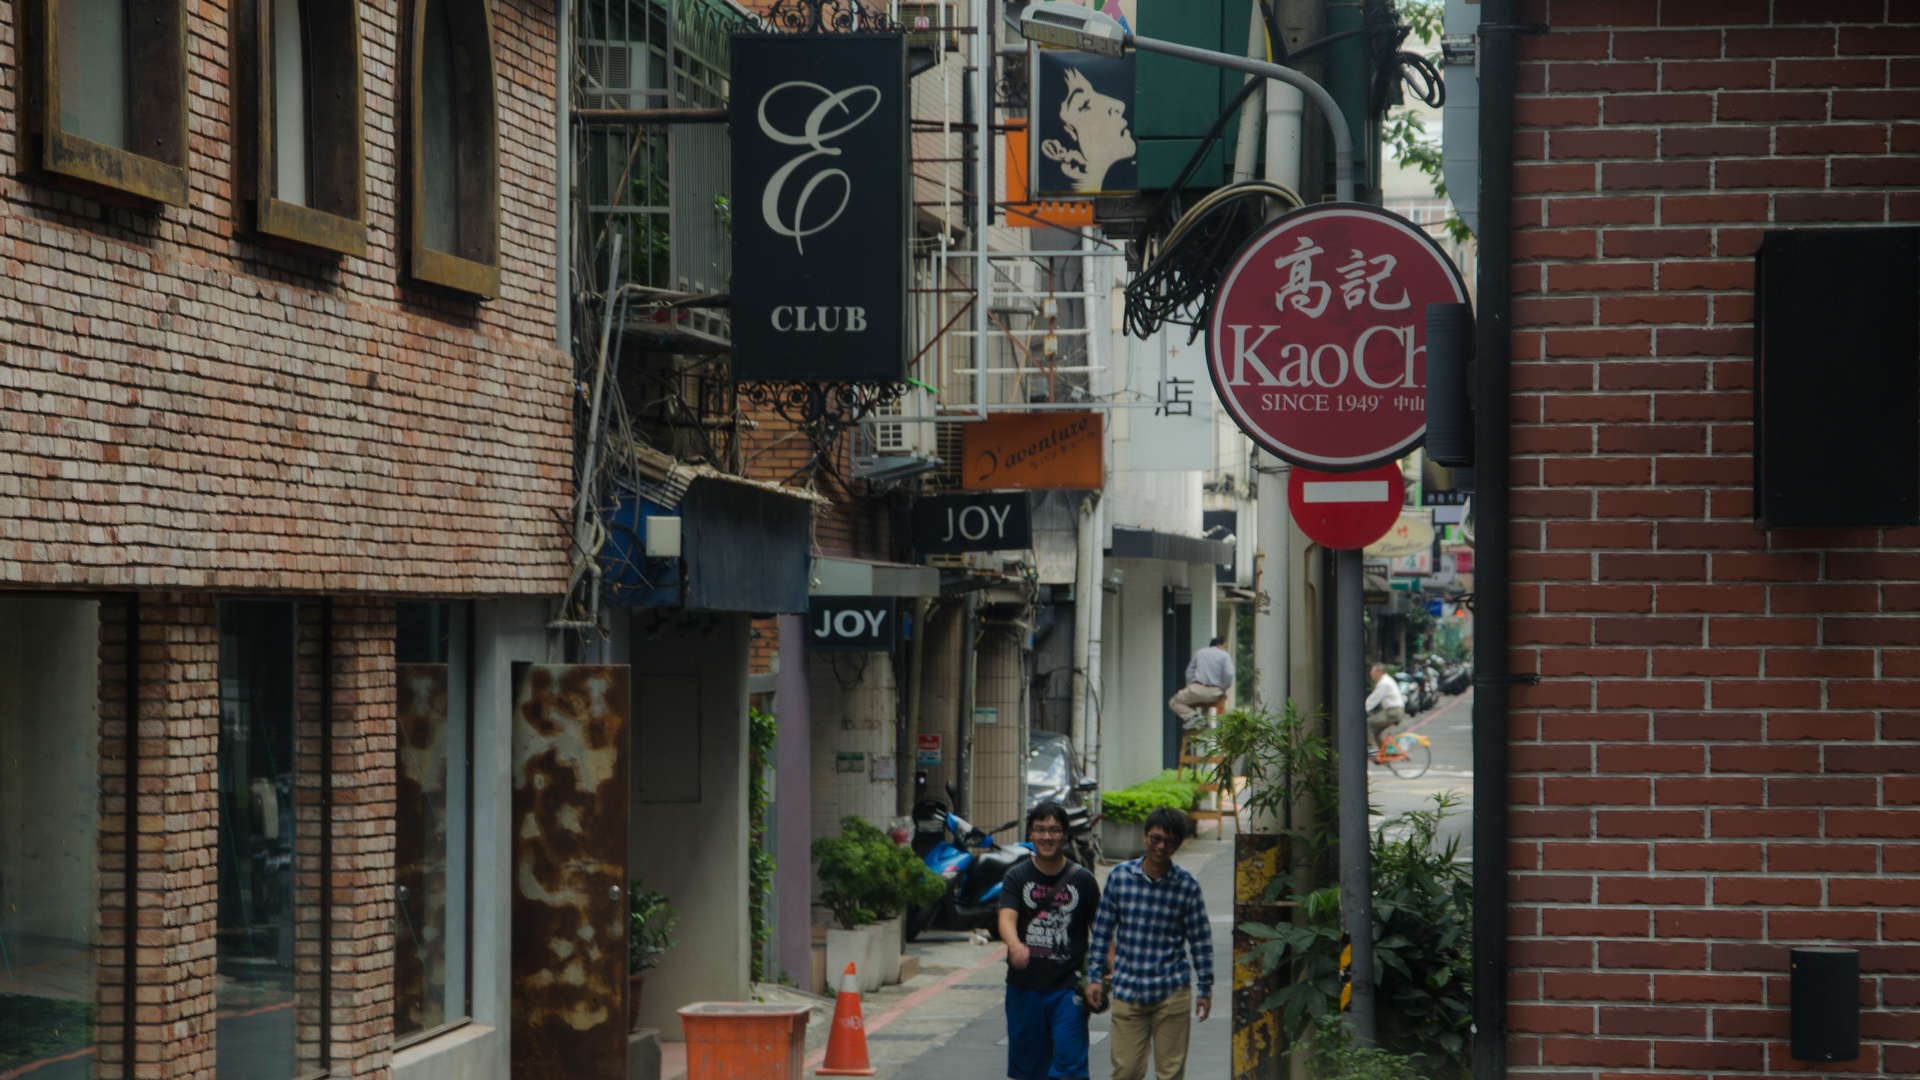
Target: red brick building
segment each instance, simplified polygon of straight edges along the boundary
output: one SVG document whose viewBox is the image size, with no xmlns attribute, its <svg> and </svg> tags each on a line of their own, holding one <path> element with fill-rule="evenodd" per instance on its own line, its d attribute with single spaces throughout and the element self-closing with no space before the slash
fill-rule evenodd
<svg viewBox="0 0 1920 1080">
<path fill-rule="evenodd" d="M 1542 677 L 1509 693 L 1508 1069 L 1537 1076 L 1722 1076 L 1810 1071 L 1788 1057 L 1788 949 L 1834 944 L 1861 950 L 1861 1059 L 1842 1069 L 1891 1075 L 1920 1074 L 1920 530 L 1762 531 L 1753 510 L 1754 251 L 1767 230 L 1916 223 L 1920 210 L 1920 7 L 1894 0 L 1519 2 L 1514 21 L 1547 23 L 1545 35 L 1513 34 L 1510 671 Z"/>
<path fill-rule="evenodd" d="M 120 5 L 50 0 L 0 10 L 6 93 L 0 96 L 0 771 L 0 1001 L 10 1036 L 0 1076 L 170 1078 L 506 1074 L 508 919 L 503 905 L 508 665 L 550 658 L 549 605 L 568 575 L 564 514 L 572 493 L 571 364 L 556 343 L 556 34 L 551 5 L 432 0 L 378 6 L 318 0 Z"/>
</svg>

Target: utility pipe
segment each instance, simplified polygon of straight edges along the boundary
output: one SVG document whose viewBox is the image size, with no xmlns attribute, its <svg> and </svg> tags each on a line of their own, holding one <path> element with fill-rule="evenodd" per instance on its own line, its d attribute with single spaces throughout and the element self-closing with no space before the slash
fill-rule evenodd
<svg viewBox="0 0 1920 1080">
<path fill-rule="evenodd" d="M 991 220 L 991 177 L 988 167 L 988 140 L 992 139 L 991 104 L 989 77 L 993 59 L 990 0 L 974 0 L 974 25 L 977 31 L 972 37 L 974 65 L 972 88 L 975 126 L 974 167 L 975 223 L 973 239 L 976 293 L 973 309 L 975 368 L 972 378 L 972 404 L 978 410 L 984 410 L 984 379 L 981 370 L 986 367 L 991 278 L 991 270 L 987 256 L 989 224 Z"/>
<path fill-rule="evenodd" d="M 1351 948 L 1351 1002 L 1347 1016 L 1357 1042 L 1368 1047 L 1377 1044 L 1372 929 L 1372 887 L 1369 808 L 1367 796 L 1368 738 L 1366 727 L 1363 607 L 1363 552 L 1351 549 L 1336 551 L 1335 680 L 1333 699 L 1336 708 L 1339 837 L 1338 866 L 1342 929 L 1348 934 Z M 1356 897 L 1368 899 L 1367 903 L 1349 902 Z"/>
<path fill-rule="evenodd" d="M 1336 198 L 1340 201 L 1353 201 L 1355 196 L 1354 177 L 1354 143 L 1344 113 L 1324 87 L 1297 71 L 1277 64 L 1129 34 L 1124 40 L 1136 49 L 1261 76 L 1296 87 L 1315 103 L 1326 116 L 1335 147 Z"/>
<path fill-rule="evenodd" d="M 1252 179 L 1260 131 L 1260 122 L 1264 109 L 1264 92 L 1271 88 L 1271 79 L 1252 92 L 1242 108 L 1236 142 L 1233 182 L 1241 183 Z M 1266 25 L 1262 15 L 1259 0 L 1255 0 L 1249 7 L 1250 20 L 1246 55 L 1254 60 L 1266 58 Z"/>
<path fill-rule="evenodd" d="M 897 813 L 902 816 L 910 814 L 917 793 L 913 779 L 917 772 L 917 744 L 923 696 L 924 673 L 929 618 L 933 607 L 931 599 L 919 598 L 913 600 L 906 714 L 902 744 L 897 750 L 895 773 L 897 793 L 896 804 Z"/>
<path fill-rule="evenodd" d="M 1099 493 L 1090 493 L 1083 498 L 1079 511 L 1076 560 L 1075 607 L 1070 683 L 1071 740 L 1083 770 L 1088 767 L 1091 751 L 1088 741 L 1090 704 L 1088 667 L 1095 594 L 1100 586 L 1094 564 L 1098 548 L 1094 533 Z"/>
<path fill-rule="evenodd" d="M 1518 19 L 1516 0 L 1485 0 L 1478 46 L 1481 92 L 1479 121 L 1480 169 L 1478 251 L 1474 514 L 1476 518 L 1474 699 L 1473 708 L 1473 929 L 1474 1015 L 1472 1066 L 1474 1080 L 1498 1080 L 1506 1074 L 1507 863 L 1508 747 L 1509 432 L 1508 418 L 1511 309 L 1513 126 L 1515 80 L 1512 30 Z"/>
</svg>

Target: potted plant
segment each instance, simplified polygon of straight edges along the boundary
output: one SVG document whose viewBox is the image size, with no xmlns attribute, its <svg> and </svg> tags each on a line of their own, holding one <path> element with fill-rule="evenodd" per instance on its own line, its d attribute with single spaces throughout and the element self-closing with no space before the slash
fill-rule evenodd
<svg viewBox="0 0 1920 1080">
<path fill-rule="evenodd" d="M 864 991 L 876 990 L 890 974 L 896 982 L 903 934 L 900 916 L 907 907 L 931 904 L 944 893 L 945 883 L 910 852 L 865 819 L 852 815 L 843 818 L 841 836 L 817 838 L 812 848 L 823 887 L 821 902 L 833 912 L 835 924 L 828 930 L 827 957 L 829 979 L 838 975 L 850 961 L 855 964 Z"/>
<path fill-rule="evenodd" d="M 1187 777 L 1174 770 L 1165 770 L 1157 776 L 1125 789 L 1102 794 L 1101 844 L 1105 855 L 1115 859 L 1133 859 L 1145 854 L 1142 824 L 1149 813 L 1161 807 L 1169 807 L 1184 813 L 1191 809 L 1198 794 L 1198 779 Z"/>
<path fill-rule="evenodd" d="M 629 887 L 629 939 L 628 943 L 629 977 L 628 1009 L 630 1032 L 638 1027 L 645 973 L 657 965 L 664 954 L 676 944 L 670 935 L 677 918 L 677 911 L 663 893 L 645 889 L 641 879 L 633 879 Z"/>
</svg>

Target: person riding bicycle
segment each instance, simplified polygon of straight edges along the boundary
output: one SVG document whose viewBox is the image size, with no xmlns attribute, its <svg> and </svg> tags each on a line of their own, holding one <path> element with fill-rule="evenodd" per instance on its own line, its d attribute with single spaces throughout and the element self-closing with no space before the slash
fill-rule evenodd
<svg viewBox="0 0 1920 1080">
<path fill-rule="evenodd" d="M 1370 677 L 1375 680 L 1374 688 L 1365 701 L 1367 713 L 1366 720 L 1370 747 L 1378 747 L 1387 731 L 1406 722 L 1405 699 L 1396 681 L 1381 664 L 1374 664 L 1370 669 Z"/>
</svg>

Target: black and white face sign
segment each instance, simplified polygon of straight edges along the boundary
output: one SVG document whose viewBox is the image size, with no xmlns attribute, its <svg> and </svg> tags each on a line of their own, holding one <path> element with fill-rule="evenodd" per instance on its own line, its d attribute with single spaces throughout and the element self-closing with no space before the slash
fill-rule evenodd
<svg viewBox="0 0 1920 1080">
<path fill-rule="evenodd" d="M 848 597 L 815 596 L 810 598 L 805 637 L 809 651 L 891 651 L 897 645 L 900 635 L 895 600 L 891 597 L 858 596 Z"/>
<path fill-rule="evenodd" d="M 908 509 L 908 532 L 913 550 L 923 554 L 948 554 L 979 551 L 1018 550 L 1032 548 L 1031 503 L 1027 492 L 997 492 L 977 494 L 932 496 L 916 499 Z"/>
<path fill-rule="evenodd" d="M 733 232 L 732 319 L 734 376 L 745 381 L 900 381 L 907 357 L 905 311 L 909 208 L 905 38 L 897 32 L 825 35 L 734 34 L 731 109 Z"/>
<path fill-rule="evenodd" d="M 1034 195 L 1065 196 L 1130 193 L 1138 189 L 1137 146 L 1132 127 L 1134 109 L 1134 53 L 1115 59 L 1085 52 L 1038 48 L 1030 65 L 1032 110 L 1029 171 Z"/>
</svg>

